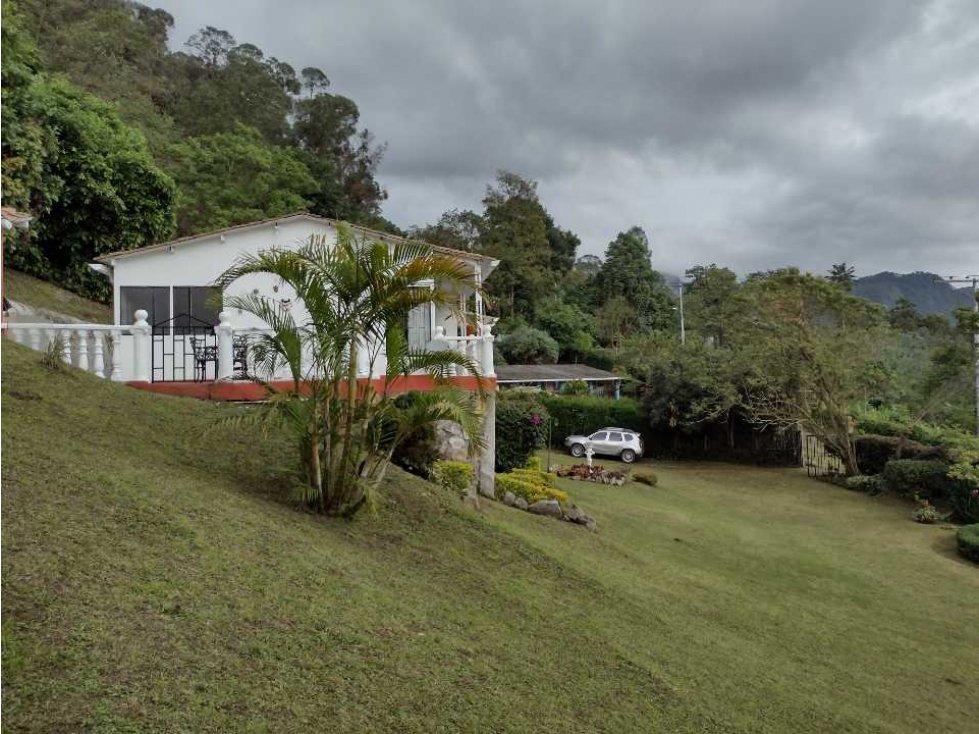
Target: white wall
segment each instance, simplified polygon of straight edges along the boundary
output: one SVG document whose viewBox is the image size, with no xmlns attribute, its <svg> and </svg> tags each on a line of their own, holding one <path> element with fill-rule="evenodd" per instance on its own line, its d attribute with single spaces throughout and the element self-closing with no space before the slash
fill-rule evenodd
<svg viewBox="0 0 979 734">
<path fill-rule="evenodd" d="M 272 248 L 295 249 L 307 241 L 311 235 L 319 235 L 329 242 L 336 242 L 336 231 L 329 223 L 306 219 L 287 219 L 277 225 L 271 223 L 224 234 L 224 242 L 219 234 L 167 248 L 118 258 L 113 261 L 114 315 L 115 323 L 132 323 L 132 314 L 120 314 L 120 288 L 131 286 L 210 286 L 243 254 L 255 254 Z M 262 296 L 279 299 L 289 298 L 296 307 L 295 293 L 283 286 L 276 293 L 277 279 L 261 273 L 240 279 L 227 289 L 226 295 L 245 295 L 257 288 Z M 235 327 L 262 327 L 262 322 L 252 315 L 232 311 L 232 321 Z M 302 315 L 302 308 L 301 304 L 292 312 L 299 320 Z"/>
</svg>

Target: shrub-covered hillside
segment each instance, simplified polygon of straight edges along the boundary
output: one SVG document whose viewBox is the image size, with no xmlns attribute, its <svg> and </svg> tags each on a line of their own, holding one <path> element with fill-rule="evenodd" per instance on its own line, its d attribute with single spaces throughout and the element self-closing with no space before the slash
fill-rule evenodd
<svg viewBox="0 0 979 734">
<path fill-rule="evenodd" d="M 954 532 L 909 523 L 906 507 L 807 480 L 794 471 L 765 471 L 718 465 L 657 466 L 658 487 L 561 484 L 599 523 L 599 533 L 488 503 L 474 513 L 434 486 L 394 470 L 384 489 L 380 514 L 351 523 L 303 514 L 281 499 L 288 486 L 274 474 L 292 459 L 281 442 L 245 432 L 206 431 L 234 407 L 161 397 L 74 373 L 48 372 L 37 354 L 6 342 L 3 354 L 3 715 L 10 731 L 232 731 L 877 732 L 964 731 L 978 716 L 974 651 L 978 646 L 979 574 L 955 553 Z"/>
</svg>

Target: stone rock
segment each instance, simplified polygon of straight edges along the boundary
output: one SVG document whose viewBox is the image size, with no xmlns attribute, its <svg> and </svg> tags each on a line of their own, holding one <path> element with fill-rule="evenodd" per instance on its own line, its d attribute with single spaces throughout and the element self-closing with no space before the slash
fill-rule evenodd
<svg viewBox="0 0 979 734">
<path fill-rule="evenodd" d="M 570 522 L 576 523 L 580 523 L 585 514 L 575 505 L 571 505 L 569 509 L 565 511 L 565 515 L 564 519 Z"/>
<path fill-rule="evenodd" d="M 582 511 L 576 505 L 572 505 L 564 514 L 564 520 L 584 526 L 588 529 L 593 531 L 597 530 L 597 523 L 595 519 Z"/>
<path fill-rule="evenodd" d="M 528 507 L 528 511 L 535 514 L 557 518 L 563 518 L 563 513 L 560 505 L 557 500 L 549 499 L 535 502 Z"/>
<path fill-rule="evenodd" d="M 529 506 L 528 502 L 522 497 L 517 497 L 514 506 L 519 509 L 524 510 L 528 510 Z"/>
<path fill-rule="evenodd" d="M 461 426 L 454 421 L 440 420 L 434 423 L 434 433 L 438 454 L 444 460 L 465 462 L 469 460 L 469 443 Z"/>
<path fill-rule="evenodd" d="M 507 491 L 504 495 L 502 500 L 505 505 L 510 506 L 514 506 L 516 502 L 516 496 L 513 492 Z"/>
</svg>

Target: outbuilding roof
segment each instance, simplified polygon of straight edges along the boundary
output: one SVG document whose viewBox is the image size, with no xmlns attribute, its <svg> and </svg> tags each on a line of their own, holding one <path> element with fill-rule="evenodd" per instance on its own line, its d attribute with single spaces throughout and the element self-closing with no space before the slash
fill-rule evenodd
<svg viewBox="0 0 979 734">
<path fill-rule="evenodd" d="M 616 381 L 629 379 L 608 371 L 581 364 L 551 364 L 537 365 L 496 365 L 497 384 L 518 383 L 565 382 L 575 380 L 582 380 L 587 382 Z"/>
<path fill-rule="evenodd" d="M 303 211 L 231 226 L 203 233 L 183 237 L 134 249 L 111 252 L 95 258 L 96 262 L 107 264 L 116 259 L 126 258 L 183 246 L 214 237 L 238 232 L 271 224 L 302 219 L 328 224 L 335 227 L 341 224 L 362 235 L 376 238 L 386 242 L 420 242 L 403 237 Z M 472 260 L 478 260 L 486 262 L 497 262 L 496 258 L 481 254 L 437 246 L 426 243 L 420 243 L 429 245 L 434 251 Z"/>
</svg>

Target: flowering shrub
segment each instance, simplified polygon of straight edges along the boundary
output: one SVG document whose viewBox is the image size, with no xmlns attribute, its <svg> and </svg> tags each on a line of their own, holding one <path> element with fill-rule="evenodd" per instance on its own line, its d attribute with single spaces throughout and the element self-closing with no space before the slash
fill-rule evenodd
<svg viewBox="0 0 979 734">
<path fill-rule="evenodd" d="M 444 461 L 435 461 L 431 468 L 430 480 L 448 490 L 464 495 L 472 484 L 474 477 L 473 467 L 468 462 Z"/>
<path fill-rule="evenodd" d="M 581 481 L 589 481 L 597 483 L 623 485 L 628 478 L 627 472 L 605 469 L 601 464 L 590 467 L 585 464 L 578 464 L 570 466 L 558 468 L 556 476 Z"/>
<path fill-rule="evenodd" d="M 912 519 L 916 522 L 926 524 L 934 524 L 943 518 L 935 507 L 927 500 L 919 500 L 919 507 L 912 514 Z"/>
<path fill-rule="evenodd" d="M 538 447 L 542 446 L 546 438 L 549 415 L 547 411 L 540 403 L 537 396 L 516 390 L 509 390 L 500 393 L 497 399 L 496 416 L 496 471 L 505 473 L 517 467 L 524 466 Z"/>
</svg>

